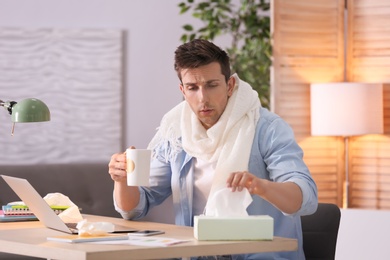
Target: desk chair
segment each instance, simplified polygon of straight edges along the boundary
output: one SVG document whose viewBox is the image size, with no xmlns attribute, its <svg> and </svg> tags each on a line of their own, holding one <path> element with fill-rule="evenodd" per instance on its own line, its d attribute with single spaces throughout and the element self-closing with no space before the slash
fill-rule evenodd
<svg viewBox="0 0 390 260">
<path fill-rule="evenodd" d="M 335 258 L 336 246 L 341 214 L 339 207 L 334 204 L 323 203 L 319 203 L 317 211 L 314 214 L 301 217 L 303 237 L 303 249 L 307 260 L 334 260 Z"/>
</svg>

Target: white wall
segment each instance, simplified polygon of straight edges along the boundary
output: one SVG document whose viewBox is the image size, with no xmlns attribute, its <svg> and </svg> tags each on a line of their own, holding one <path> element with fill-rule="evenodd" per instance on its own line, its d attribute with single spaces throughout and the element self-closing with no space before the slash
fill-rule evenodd
<svg viewBox="0 0 390 260">
<path fill-rule="evenodd" d="M 189 15 L 179 15 L 180 10 L 177 6 L 180 0 L 163 1 L 159 0 L 27 0 L 0 0 L 0 27 L 57 28 L 112 28 L 125 30 L 127 34 L 125 65 L 125 105 L 124 109 L 125 117 L 124 141 L 123 148 L 132 145 L 142 148 L 146 147 L 160 121 L 162 115 L 181 100 L 181 95 L 178 89 L 178 81 L 173 66 L 173 55 L 176 48 L 180 43 L 180 37 L 183 32 L 181 26 L 194 19 Z M 0 99 L 7 100 L 7 93 L 0 93 Z"/>
<path fill-rule="evenodd" d="M 336 250 L 336 260 L 348 260 L 385 259 L 389 259 L 390 253 L 390 245 L 389 241 L 390 227 L 390 211 L 382 210 L 347 209 L 341 209 L 341 219 Z"/>
<path fill-rule="evenodd" d="M 168 110 L 182 100 L 178 85 L 179 82 L 173 68 L 173 58 L 176 47 L 181 44 L 180 37 L 183 33 L 182 26 L 187 23 L 195 24 L 201 24 L 189 15 L 179 15 L 180 10 L 177 5 L 182 0 L 27 0 L 0 0 L 0 27 L 55 28 L 113 28 L 125 30 L 127 35 L 125 46 L 126 56 L 124 60 L 125 64 L 124 101 L 125 106 L 123 110 L 125 119 L 123 132 L 124 138 L 123 149 L 131 145 L 141 148 L 146 147 L 162 117 Z M 167 201 L 161 206 L 153 209 L 149 219 L 172 223 L 172 201 Z M 0 99 L 7 100 L 7 93 L 0 93 Z M 217 43 L 222 45 L 229 39 L 219 39 Z M 163 212 L 158 208 L 164 208 Z"/>
</svg>

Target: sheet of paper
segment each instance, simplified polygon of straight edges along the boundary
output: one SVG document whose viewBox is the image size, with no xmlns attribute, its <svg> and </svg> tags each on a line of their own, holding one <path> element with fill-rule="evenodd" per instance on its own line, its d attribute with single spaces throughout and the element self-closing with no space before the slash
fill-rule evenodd
<svg viewBox="0 0 390 260">
<path fill-rule="evenodd" d="M 190 241 L 191 240 L 184 240 L 176 239 L 165 237 L 155 236 L 143 237 L 133 236 L 129 235 L 129 239 L 127 240 L 110 241 L 106 241 L 92 242 L 95 244 L 119 244 L 123 245 L 124 244 L 141 246 L 158 247 L 165 247 L 174 245 Z"/>
</svg>

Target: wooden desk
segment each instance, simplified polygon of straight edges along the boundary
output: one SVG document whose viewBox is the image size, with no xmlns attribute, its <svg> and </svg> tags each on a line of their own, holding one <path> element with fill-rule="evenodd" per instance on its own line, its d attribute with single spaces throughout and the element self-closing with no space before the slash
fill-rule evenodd
<svg viewBox="0 0 390 260">
<path fill-rule="evenodd" d="M 147 247 L 127 245 L 107 245 L 87 243 L 72 244 L 59 242 L 47 241 L 47 237 L 60 235 L 64 233 L 46 228 L 38 221 L 7 223 L 0 223 L 0 252 L 4 252 L 45 258 L 50 259 L 58 259 L 87 260 L 94 259 L 99 260 L 116 259 L 157 259 L 183 257 L 230 254 L 254 253 L 259 252 L 284 251 L 292 251 L 297 250 L 297 241 L 294 239 L 275 237 L 273 241 L 197 241 L 193 235 L 193 228 L 173 225 L 150 222 L 127 221 L 119 218 L 113 218 L 87 215 L 83 215 L 87 220 L 92 222 L 105 221 L 122 225 L 126 225 L 138 229 L 157 229 L 165 231 L 165 234 L 159 236 L 189 240 L 191 241 L 168 247 Z"/>
</svg>

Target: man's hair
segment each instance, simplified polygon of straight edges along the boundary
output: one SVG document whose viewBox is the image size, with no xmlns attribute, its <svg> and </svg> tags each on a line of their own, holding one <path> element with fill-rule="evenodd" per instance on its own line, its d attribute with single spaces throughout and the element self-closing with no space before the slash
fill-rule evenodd
<svg viewBox="0 0 390 260">
<path fill-rule="evenodd" d="M 221 67 L 221 72 L 225 77 L 227 83 L 231 75 L 230 63 L 228 55 L 226 52 L 211 42 L 201 39 L 195 39 L 178 47 L 175 52 L 175 60 L 174 67 L 181 82 L 181 74 L 182 69 L 188 69 L 197 68 L 201 66 L 207 65 L 213 62 L 218 62 Z"/>
</svg>

